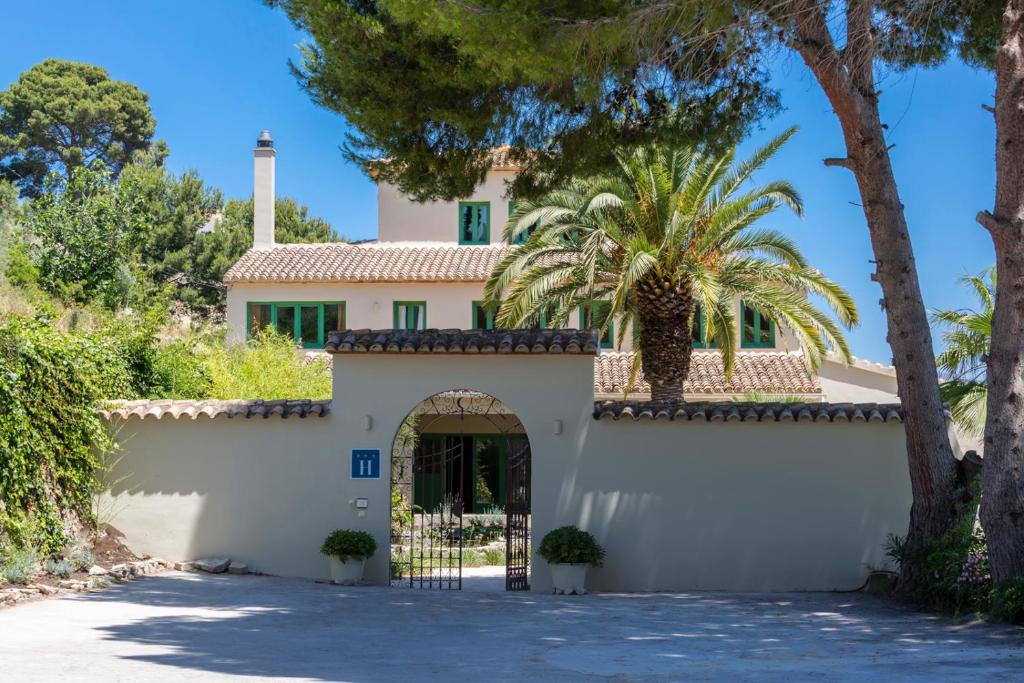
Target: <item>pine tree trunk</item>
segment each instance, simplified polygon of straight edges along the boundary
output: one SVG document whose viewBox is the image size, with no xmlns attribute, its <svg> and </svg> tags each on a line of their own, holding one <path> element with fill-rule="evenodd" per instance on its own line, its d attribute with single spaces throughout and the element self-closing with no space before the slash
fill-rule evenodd
<svg viewBox="0 0 1024 683">
<path fill-rule="evenodd" d="M 640 283 L 636 289 L 637 315 L 640 326 L 640 340 L 641 362 L 644 375 L 651 387 L 651 401 L 658 403 L 680 403 L 684 400 L 683 383 L 688 374 L 692 352 L 692 340 L 690 334 L 690 322 L 694 307 L 693 297 L 688 283 L 651 280 Z"/>
<path fill-rule="evenodd" d="M 943 534 L 956 523 L 962 508 L 956 462 L 949 440 L 940 392 L 929 324 L 921 293 L 911 242 L 882 127 L 873 70 L 874 48 L 870 22 L 874 4 L 868 0 L 847 2 L 847 45 L 841 53 L 835 48 L 819 2 L 796 0 L 794 48 L 799 52 L 825 92 L 841 125 L 848 157 L 826 160 L 826 165 L 846 167 L 855 174 L 877 264 L 874 278 L 882 288 L 888 329 L 887 340 L 892 350 L 900 397 L 905 411 L 904 426 L 913 499 L 909 531 L 905 540 L 906 557 L 901 570 L 901 587 L 910 592 L 918 585 L 919 565 L 915 560 L 927 542 Z"/>
<path fill-rule="evenodd" d="M 981 520 L 986 534 L 993 581 L 997 583 L 1024 578 L 1024 0 L 1009 0 L 1003 18 L 1003 38 L 996 55 L 996 90 L 995 105 L 996 139 L 996 193 L 993 213 L 982 212 L 977 219 L 991 233 L 996 253 L 996 293 L 991 344 L 987 367 L 988 391 L 982 482 Z"/>
</svg>

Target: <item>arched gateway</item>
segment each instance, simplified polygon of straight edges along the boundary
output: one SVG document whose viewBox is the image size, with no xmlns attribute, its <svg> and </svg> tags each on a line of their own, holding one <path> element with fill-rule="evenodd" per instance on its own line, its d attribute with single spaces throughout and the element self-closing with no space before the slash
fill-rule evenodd
<svg viewBox="0 0 1024 683">
<path fill-rule="evenodd" d="M 391 578 L 393 586 L 447 590 L 461 590 L 466 573 L 477 577 L 496 576 L 495 570 L 504 569 L 504 589 L 511 591 L 528 590 L 530 558 L 530 441 L 516 414 L 495 397 L 470 389 L 453 389 L 422 400 L 406 417 L 395 436 L 391 459 Z"/>
</svg>

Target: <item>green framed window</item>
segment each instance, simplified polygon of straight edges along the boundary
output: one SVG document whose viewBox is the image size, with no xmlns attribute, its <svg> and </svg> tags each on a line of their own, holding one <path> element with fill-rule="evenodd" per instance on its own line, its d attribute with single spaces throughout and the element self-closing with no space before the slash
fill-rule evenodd
<svg viewBox="0 0 1024 683">
<path fill-rule="evenodd" d="M 414 330 L 421 330 L 426 328 L 426 302 L 422 301 L 395 301 L 393 304 L 393 329 Z"/>
<path fill-rule="evenodd" d="M 251 339 L 255 334 L 269 326 L 280 333 L 291 337 L 300 342 L 303 348 L 321 348 L 325 345 L 327 332 L 345 329 L 345 302 L 247 302 L 247 339 Z"/>
<path fill-rule="evenodd" d="M 459 202 L 459 244 L 466 245 L 486 245 L 490 243 L 490 233 L 489 229 L 490 217 L 490 202 Z"/>
<path fill-rule="evenodd" d="M 775 344 L 775 329 L 774 322 L 755 308 L 743 303 L 741 307 L 741 348 L 773 348 Z"/>
<path fill-rule="evenodd" d="M 522 244 L 528 241 L 529 238 L 537 227 L 539 220 L 525 230 L 514 237 L 511 244 Z M 509 218 L 515 212 L 515 201 L 509 201 L 508 206 L 508 212 Z"/>
<path fill-rule="evenodd" d="M 700 303 L 696 303 L 691 328 L 692 346 L 699 349 L 710 348 L 718 348 L 714 341 L 708 341 L 706 344 L 704 340 L 707 329 L 707 318 L 702 306 Z"/>
<path fill-rule="evenodd" d="M 526 325 L 526 327 L 536 329 L 549 329 L 551 326 L 551 322 L 555 316 L 555 310 L 553 304 L 546 307 Z"/>
<path fill-rule="evenodd" d="M 580 307 L 580 324 L 582 329 L 592 329 L 601 327 L 605 322 L 609 314 L 611 306 L 610 302 L 597 301 L 590 304 L 586 304 Z M 604 349 L 610 349 L 614 347 L 614 322 L 609 322 L 608 326 L 601 336 L 600 341 L 600 347 Z"/>
<path fill-rule="evenodd" d="M 495 318 L 496 310 L 494 306 L 481 301 L 474 301 L 472 304 L 472 329 L 491 330 L 495 328 Z"/>
</svg>

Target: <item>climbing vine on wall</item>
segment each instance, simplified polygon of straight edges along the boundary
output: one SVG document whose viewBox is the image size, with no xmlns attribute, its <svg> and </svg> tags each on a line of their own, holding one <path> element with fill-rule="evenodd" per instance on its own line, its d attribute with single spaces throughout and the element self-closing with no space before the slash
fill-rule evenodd
<svg viewBox="0 0 1024 683">
<path fill-rule="evenodd" d="M 45 321 L 5 315 L 0 318 L 0 544 L 30 545 L 44 553 L 59 552 L 67 543 L 69 530 L 91 524 L 90 501 L 95 488 L 96 454 L 111 446 L 111 438 L 94 409 L 101 398 L 132 395 L 132 380 L 115 339 L 87 333 L 58 333 Z"/>
</svg>

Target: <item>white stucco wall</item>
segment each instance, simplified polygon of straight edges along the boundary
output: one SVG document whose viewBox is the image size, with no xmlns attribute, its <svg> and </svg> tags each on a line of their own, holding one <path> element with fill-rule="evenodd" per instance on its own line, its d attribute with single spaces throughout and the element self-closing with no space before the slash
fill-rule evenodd
<svg viewBox="0 0 1024 683">
<path fill-rule="evenodd" d="M 609 551 L 604 569 L 591 572 L 589 586 L 595 590 L 824 590 L 857 588 L 870 568 L 885 565 L 881 547 L 887 533 L 905 533 L 911 498 L 901 425 L 892 423 L 737 423 L 597 421 L 592 418 L 592 357 L 565 355 L 368 355 L 336 356 L 332 413 L 324 418 L 129 420 L 117 434 L 125 452 L 111 480 L 127 477 L 107 497 L 117 514 L 112 523 L 126 533 L 132 549 L 174 560 L 226 553 L 267 573 L 325 578 L 328 565 L 317 549 L 327 532 L 337 527 L 366 529 L 375 535 L 382 550 L 368 563 L 366 579 L 385 584 L 388 575 L 389 483 L 386 475 L 380 480 L 350 480 L 348 456 L 352 448 L 381 448 L 383 472 L 387 474 L 393 438 L 404 416 L 425 397 L 456 387 L 491 393 L 516 413 L 531 441 L 534 550 L 547 530 L 572 523 L 593 532 Z M 532 587 L 544 591 L 551 585 L 544 560 L 534 557 Z M 370 501 L 362 518 L 350 502 L 361 496 Z M 363 428 L 367 414 L 373 419 L 370 431 Z"/>
<path fill-rule="evenodd" d="M 378 241 L 433 241 L 459 243 L 459 220 L 458 209 L 459 201 L 418 203 L 401 194 L 394 186 L 384 183 L 378 183 Z M 514 179 L 515 173 L 510 171 L 493 171 L 488 173 L 484 181 L 466 201 L 490 201 L 490 243 L 502 243 L 502 232 L 508 217 L 507 183 Z"/>
<path fill-rule="evenodd" d="M 819 370 L 818 375 L 824 399 L 830 402 L 865 402 L 894 403 L 899 402 L 897 382 L 894 374 L 860 367 L 856 364 L 847 366 L 834 360 L 827 359 Z"/>
</svg>

